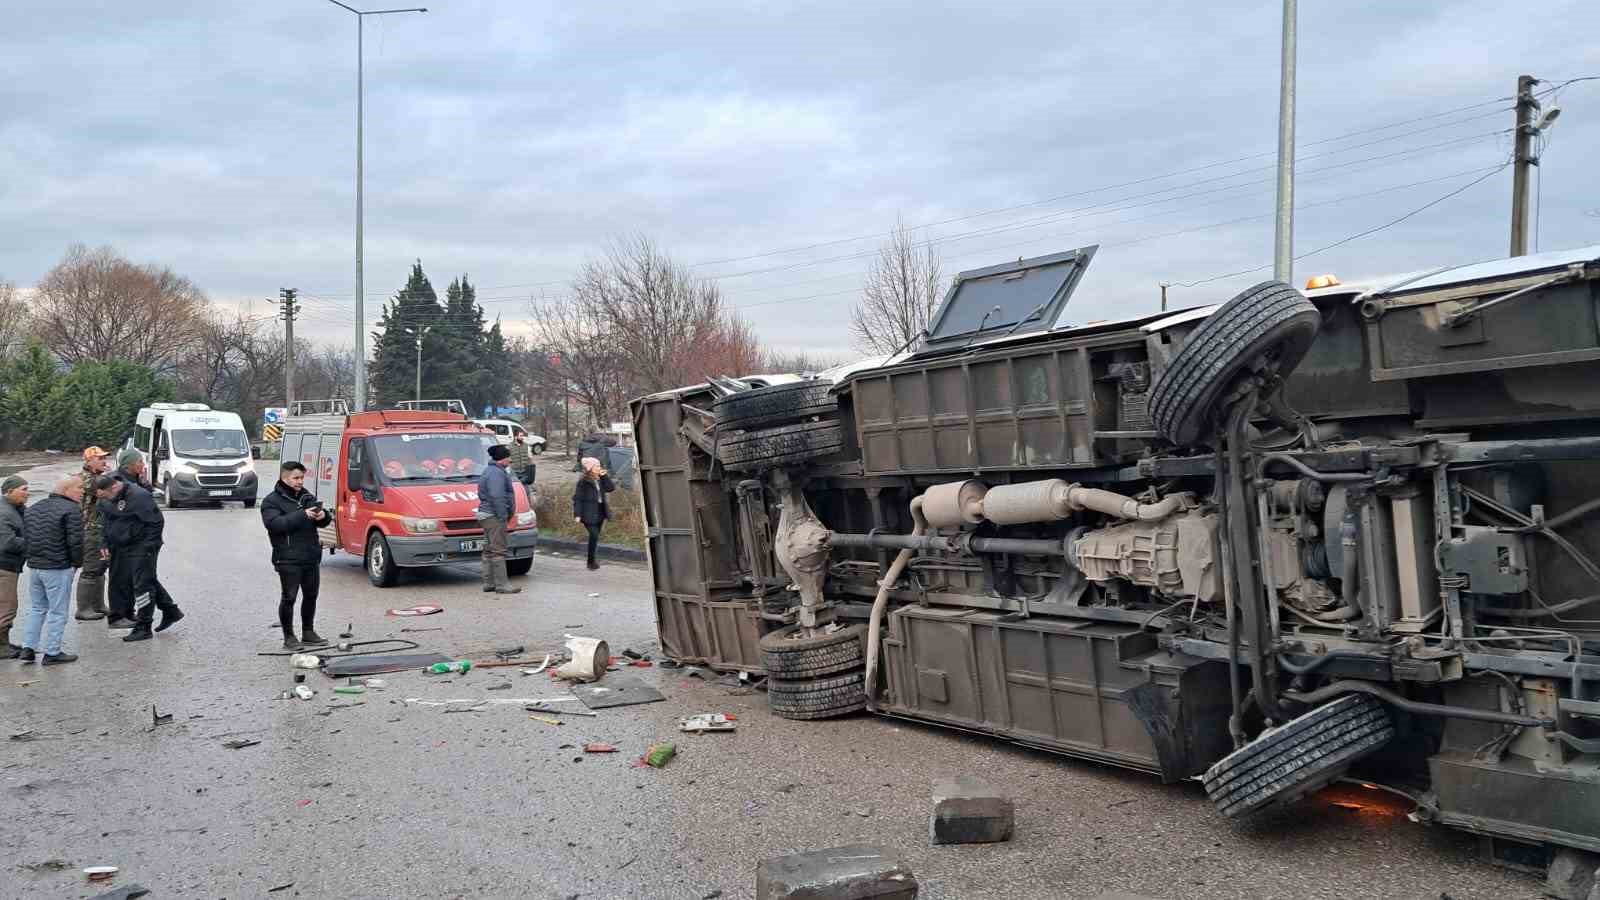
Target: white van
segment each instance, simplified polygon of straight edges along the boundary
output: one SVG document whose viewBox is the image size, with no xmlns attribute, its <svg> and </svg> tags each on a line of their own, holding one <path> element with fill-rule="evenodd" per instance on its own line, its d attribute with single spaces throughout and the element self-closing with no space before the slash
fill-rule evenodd
<svg viewBox="0 0 1600 900">
<path fill-rule="evenodd" d="M 472 419 L 474 423 L 495 433 L 499 443 L 506 445 L 513 443 L 515 436 L 520 433 L 527 435 L 527 442 L 533 454 L 541 454 L 545 448 L 546 440 L 543 436 L 529 433 L 519 424 L 509 419 Z"/>
<path fill-rule="evenodd" d="M 238 414 L 214 410 L 202 403 L 156 403 L 139 410 L 133 432 L 122 446 L 137 449 L 145 456 L 150 481 L 164 495 L 165 506 L 172 509 L 189 502 L 238 500 L 248 507 L 255 506 L 258 487 L 248 435 Z"/>
</svg>

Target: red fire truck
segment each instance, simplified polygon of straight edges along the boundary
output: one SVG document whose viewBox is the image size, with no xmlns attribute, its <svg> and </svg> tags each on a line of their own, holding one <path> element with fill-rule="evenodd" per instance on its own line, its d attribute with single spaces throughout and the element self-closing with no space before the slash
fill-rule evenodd
<svg viewBox="0 0 1600 900">
<path fill-rule="evenodd" d="M 306 487 L 336 513 L 321 531 L 323 546 L 362 556 L 370 582 L 383 588 L 394 585 L 401 569 L 478 560 L 484 545 L 482 530 L 474 515 L 479 502 L 475 484 L 489 461 L 486 450 L 497 443 L 495 435 L 456 413 L 420 410 L 382 410 L 351 414 L 343 400 L 298 402 L 285 424 L 281 459 L 301 461 L 307 468 Z M 516 484 L 517 510 L 509 535 L 508 574 L 521 577 L 531 570 L 537 537 L 536 515 L 523 485 Z"/>
</svg>

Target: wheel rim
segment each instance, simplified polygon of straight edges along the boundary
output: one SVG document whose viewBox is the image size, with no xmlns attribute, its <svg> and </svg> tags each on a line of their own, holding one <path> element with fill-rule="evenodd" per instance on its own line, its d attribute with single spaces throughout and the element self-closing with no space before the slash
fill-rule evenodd
<svg viewBox="0 0 1600 900">
<path fill-rule="evenodd" d="M 375 577 L 381 577 L 385 567 L 383 541 L 379 538 L 374 538 L 369 551 L 369 567 L 371 574 Z"/>
</svg>

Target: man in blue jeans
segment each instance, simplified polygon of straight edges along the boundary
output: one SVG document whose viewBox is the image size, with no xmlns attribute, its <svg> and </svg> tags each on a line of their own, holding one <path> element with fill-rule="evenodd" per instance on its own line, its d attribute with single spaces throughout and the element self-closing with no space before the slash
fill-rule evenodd
<svg viewBox="0 0 1600 900">
<path fill-rule="evenodd" d="M 24 516 L 24 533 L 27 543 L 27 565 L 29 574 L 30 614 L 24 635 L 23 650 L 19 658 L 24 662 L 32 662 L 41 650 L 43 666 L 75 662 L 78 657 L 64 651 L 62 645 L 71 598 L 75 570 L 82 566 L 84 549 L 81 510 L 81 483 L 76 477 L 68 476 L 57 481 L 51 494 L 28 509 Z"/>
</svg>

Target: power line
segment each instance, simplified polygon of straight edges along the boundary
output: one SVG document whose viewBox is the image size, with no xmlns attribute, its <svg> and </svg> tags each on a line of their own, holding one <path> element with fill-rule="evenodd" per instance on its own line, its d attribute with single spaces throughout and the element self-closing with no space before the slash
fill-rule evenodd
<svg viewBox="0 0 1600 900">
<path fill-rule="evenodd" d="M 1354 234 L 1294 257 L 1296 261 L 1312 256 L 1384 230 L 1407 220 L 1435 206 L 1464 192 L 1509 167 L 1511 163 L 1507 162 L 1496 167 L 1474 179 L 1431 201 L 1381 225 Z M 1269 263 L 1261 266 L 1187 282 L 1177 282 L 1177 286 L 1190 287 L 1261 271 L 1269 268 L 1273 265 Z"/>
</svg>

